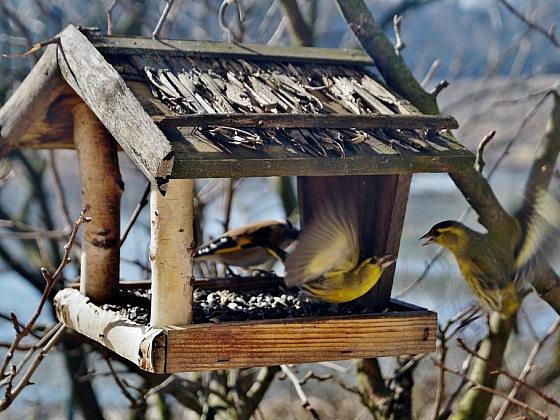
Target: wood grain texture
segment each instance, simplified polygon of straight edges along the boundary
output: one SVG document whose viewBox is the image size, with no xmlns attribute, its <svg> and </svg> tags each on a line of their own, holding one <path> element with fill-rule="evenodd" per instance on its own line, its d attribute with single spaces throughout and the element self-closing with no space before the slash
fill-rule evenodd
<svg viewBox="0 0 560 420">
<path fill-rule="evenodd" d="M 164 368 L 164 353 L 162 348 L 158 347 L 159 337 L 163 335 L 163 329 L 154 329 L 145 325 L 139 325 L 121 316 L 118 312 L 105 310 L 95 305 L 85 296 L 75 289 L 66 288 L 57 293 L 54 300 L 57 318 L 67 326 L 101 344 L 144 369 L 151 372 L 162 372 Z"/>
<path fill-rule="evenodd" d="M 166 372 L 190 371 L 306 363 L 411 354 L 426 353 L 435 351 L 436 314 L 426 311 L 422 313 L 405 313 L 263 321 L 229 323 L 213 325 L 193 325 L 183 328 L 166 328 Z"/>
<path fill-rule="evenodd" d="M 256 153 L 251 157 L 246 157 L 241 150 L 235 156 L 217 152 L 209 152 L 197 154 L 192 154 L 186 151 L 180 146 L 173 144 L 176 149 L 176 155 L 171 178 L 202 178 L 206 177 L 215 178 L 247 177 L 293 176 L 368 175 L 412 173 L 434 173 L 455 171 L 460 172 L 470 167 L 474 161 L 473 154 L 453 155 L 441 154 L 437 156 L 429 155 L 422 156 L 397 154 L 372 156 L 357 156 L 342 158 L 322 158 L 304 156 L 294 151 L 293 153 L 271 148 L 264 152 Z"/>
<path fill-rule="evenodd" d="M 329 202 L 353 203 L 358 212 L 360 236 L 360 252 L 366 256 L 390 254 L 398 255 L 400 239 L 408 195 L 408 190 L 410 179 L 394 175 L 383 174 L 371 176 L 354 176 L 297 177 L 299 207 L 301 218 L 302 232 L 317 212 Z M 364 296 L 359 301 L 363 306 L 381 312 L 388 307 L 392 288 L 394 272 L 394 268 L 386 270 L 376 285 Z"/>
<path fill-rule="evenodd" d="M 315 128 L 351 128 L 362 129 L 381 128 L 404 129 L 433 129 L 438 130 L 459 128 L 459 124 L 454 117 L 449 116 L 401 115 L 351 115 L 293 114 L 239 114 L 196 114 L 185 116 L 166 116 L 152 117 L 158 126 L 187 127 L 227 126 L 234 127 L 271 128 L 283 127 L 292 128 L 308 127 Z"/>
<path fill-rule="evenodd" d="M 373 66 L 374 64 L 370 57 L 365 54 L 361 50 L 353 49 L 337 49 L 302 47 L 289 47 L 277 45 L 271 46 L 259 44 L 248 44 L 168 39 L 157 39 L 134 37 L 104 36 L 94 36 L 89 38 L 94 46 L 103 54 L 154 55 L 205 57 L 209 56 L 227 58 L 242 58 L 254 60 L 275 60 L 279 61 L 312 62 L 327 64 Z"/>
<path fill-rule="evenodd" d="M 13 147 L 24 148 L 32 146 L 33 148 L 46 147 L 50 143 L 54 143 L 53 147 L 72 144 L 72 133 L 71 118 L 68 118 L 69 112 L 68 108 L 66 118 L 53 118 L 61 114 L 53 114 L 48 111 L 65 105 L 65 99 L 72 95 L 59 70 L 56 57 L 57 45 L 50 45 L 46 49 L 44 54 L 22 83 L 0 110 L 0 156 L 5 156 Z"/>
<path fill-rule="evenodd" d="M 171 146 L 165 137 L 145 112 L 117 72 L 90 43 L 84 35 L 70 24 L 60 35 L 60 45 L 58 51 L 58 60 L 61 73 L 66 81 L 92 110 L 148 179 L 164 190 L 171 169 L 172 155 Z"/>
</svg>

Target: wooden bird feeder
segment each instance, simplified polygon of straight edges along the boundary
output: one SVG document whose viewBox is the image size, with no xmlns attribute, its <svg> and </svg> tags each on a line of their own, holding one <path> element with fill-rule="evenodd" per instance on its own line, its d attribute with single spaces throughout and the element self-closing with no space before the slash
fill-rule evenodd
<svg viewBox="0 0 560 420">
<path fill-rule="evenodd" d="M 201 324 L 192 324 L 193 200 L 195 178 L 297 176 L 303 230 L 310 214 L 331 188 L 344 189 L 360 204 L 364 254 L 398 253 L 411 176 L 415 172 L 458 172 L 474 163 L 473 155 L 445 134 L 445 130 L 458 127 L 453 117 L 422 115 L 406 101 L 398 98 L 369 72 L 374 63 L 360 51 L 302 48 L 103 36 L 69 26 L 60 34 L 58 43 L 49 46 L 24 82 L 0 110 L 0 157 L 13 148 L 42 149 L 76 148 L 79 162 L 83 204 L 93 221 L 85 225 L 79 290 L 63 289 L 56 297 L 57 317 L 68 326 L 98 342 L 146 370 L 159 373 L 272 365 L 422 353 L 435 350 L 436 313 L 389 299 L 395 269 L 387 270 L 380 281 L 362 301 L 380 313 Z M 144 326 L 102 306 L 119 291 L 119 248 L 121 179 L 116 157 L 120 147 L 152 183 L 150 260 L 152 265 L 150 323 Z"/>
</svg>

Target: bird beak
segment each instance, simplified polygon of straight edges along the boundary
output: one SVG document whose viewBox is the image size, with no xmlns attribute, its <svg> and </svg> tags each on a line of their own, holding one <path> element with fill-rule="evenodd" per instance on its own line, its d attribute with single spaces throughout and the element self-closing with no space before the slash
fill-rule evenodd
<svg viewBox="0 0 560 420">
<path fill-rule="evenodd" d="M 395 263 L 397 258 L 396 255 L 390 254 L 385 255 L 381 256 L 377 259 L 377 263 L 384 269 L 394 263 Z"/>
<path fill-rule="evenodd" d="M 422 244 L 422 246 L 435 243 L 435 240 L 431 233 L 432 232 L 428 232 L 428 233 L 422 236 L 419 240 L 426 239 L 428 240 Z"/>
</svg>

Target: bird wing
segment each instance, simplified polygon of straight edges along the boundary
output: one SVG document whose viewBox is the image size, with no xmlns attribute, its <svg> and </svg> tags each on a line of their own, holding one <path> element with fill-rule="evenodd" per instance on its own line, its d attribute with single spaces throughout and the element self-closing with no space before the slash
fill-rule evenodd
<svg viewBox="0 0 560 420">
<path fill-rule="evenodd" d="M 521 227 L 521 235 L 514 253 L 515 282 L 522 288 L 525 283 L 529 283 L 547 266 L 549 258 L 560 240 L 560 203 L 550 194 L 545 190 L 540 189 L 535 193 L 533 206 L 525 205 L 516 215 Z"/>
<path fill-rule="evenodd" d="M 327 203 L 326 205 L 318 209 L 308 227 L 301 233 L 297 249 L 287 257 L 285 282 L 288 287 L 300 285 L 316 279 L 331 271 L 350 271 L 357 265 L 359 254 L 359 238 L 357 222 L 357 215 L 354 207 L 348 203 Z"/>
</svg>

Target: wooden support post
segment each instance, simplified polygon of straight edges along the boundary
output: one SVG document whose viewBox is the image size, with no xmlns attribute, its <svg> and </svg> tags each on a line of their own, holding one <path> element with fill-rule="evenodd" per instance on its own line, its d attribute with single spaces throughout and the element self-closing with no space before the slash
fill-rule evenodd
<svg viewBox="0 0 560 420">
<path fill-rule="evenodd" d="M 91 222 L 83 225 L 83 235 L 80 284 L 80 291 L 95 302 L 103 302 L 110 298 L 119 288 L 120 239 L 120 202 L 123 186 L 118 164 L 117 143 L 84 102 L 72 108 L 74 127 L 74 141 L 77 152 L 80 174 L 82 197 L 82 207 L 87 211 L 86 216 L 91 217 Z"/>
<path fill-rule="evenodd" d="M 152 269 L 152 293 L 150 325 L 155 328 L 166 326 L 188 324 L 192 322 L 193 274 L 193 257 L 195 248 L 193 238 L 193 214 L 194 180 L 190 179 L 171 179 L 168 184 L 166 195 L 164 197 L 157 188 L 152 190 L 150 201 L 151 231 L 150 257 Z"/>
</svg>

